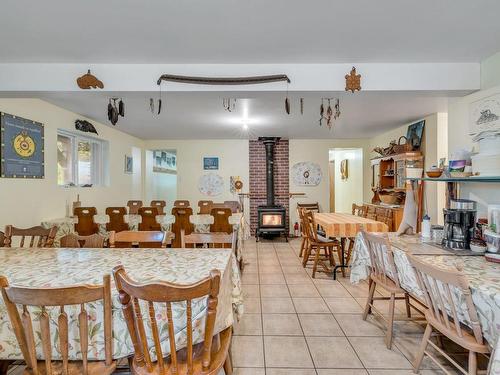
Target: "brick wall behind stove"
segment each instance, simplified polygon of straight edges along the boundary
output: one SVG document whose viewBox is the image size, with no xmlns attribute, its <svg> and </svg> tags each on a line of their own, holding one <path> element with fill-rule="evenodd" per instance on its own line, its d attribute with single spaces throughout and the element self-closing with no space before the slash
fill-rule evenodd
<svg viewBox="0 0 500 375">
<path fill-rule="evenodd" d="M 266 160 L 265 147 L 262 142 L 255 140 L 249 140 L 249 166 L 250 194 L 256 198 L 250 198 L 250 226 L 253 235 L 257 226 L 257 208 L 258 206 L 267 204 L 266 191 Z M 278 142 L 275 146 L 274 180 L 275 190 L 275 204 L 284 206 L 286 209 L 286 228 L 289 228 L 289 142 L 285 139 Z"/>
</svg>

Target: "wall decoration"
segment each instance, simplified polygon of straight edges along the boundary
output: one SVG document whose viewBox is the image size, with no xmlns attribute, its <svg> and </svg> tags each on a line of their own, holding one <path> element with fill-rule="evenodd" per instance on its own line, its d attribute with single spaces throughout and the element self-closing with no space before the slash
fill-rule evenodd
<svg viewBox="0 0 500 375">
<path fill-rule="evenodd" d="M 241 192 L 243 187 L 243 183 L 240 176 L 230 176 L 230 191 L 232 194 L 236 194 Z"/>
<path fill-rule="evenodd" d="M 0 173 L 1 177 L 16 178 L 44 178 L 44 128 L 43 124 L 37 122 L 12 115 L 0 112 Z"/>
<path fill-rule="evenodd" d="M 421 144 L 425 125 L 425 120 L 423 120 L 416 123 L 409 125 L 408 128 L 406 138 L 406 142 L 410 144 L 412 149 L 412 151 L 416 151 L 420 149 Z"/>
<path fill-rule="evenodd" d="M 85 120 L 81 120 L 77 119 L 76 121 L 75 119 L 75 129 L 76 129 L 83 132 L 87 132 L 94 133 L 98 135 L 98 133 L 95 128 L 90 122 Z"/>
<path fill-rule="evenodd" d="M 219 168 L 219 158 L 217 157 L 203 157 L 203 169 L 206 170 L 218 170 Z"/>
<path fill-rule="evenodd" d="M 341 179 L 343 180 L 347 180 L 349 176 L 348 169 L 348 159 L 345 159 L 341 161 L 340 165 Z"/>
<path fill-rule="evenodd" d="M 214 173 L 210 173 L 201 176 L 199 180 L 198 187 L 199 191 L 204 195 L 211 197 L 216 196 L 222 194 L 224 187 L 224 181 L 221 176 Z"/>
<path fill-rule="evenodd" d="M 321 181 L 322 177 L 322 173 L 321 169 L 319 165 L 313 162 L 300 162 L 293 165 L 291 171 L 292 175 L 292 179 L 295 185 L 300 186 L 317 186 Z"/>
<path fill-rule="evenodd" d="M 125 155 L 125 156 L 124 172 L 127 174 L 132 174 L 133 172 L 133 160 L 132 156 Z"/>
<path fill-rule="evenodd" d="M 475 134 L 480 132 L 489 130 L 494 131 L 500 130 L 500 94 L 496 94 L 477 101 L 470 104 L 469 109 L 470 115 L 469 128 L 470 134 Z"/>
<path fill-rule="evenodd" d="M 350 91 L 353 93 L 356 91 L 360 91 L 361 89 L 361 76 L 360 74 L 356 74 L 356 68 L 354 67 L 353 66 L 349 74 L 345 75 L 346 82 L 345 91 Z"/>
<path fill-rule="evenodd" d="M 88 70 L 87 74 L 82 75 L 82 76 L 77 78 L 77 84 L 81 89 L 85 89 L 98 88 L 103 89 L 104 87 L 103 83 L 93 75 L 92 75 L 90 70 Z"/>
<path fill-rule="evenodd" d="M 108 104 L 107 111 L 108 115 L 108 119 L 114 126 L 118 122 L 119 116 L 124 117 L 124 103 L 122 99 L 116 98 L 110 98 Z M 119 100 L 118 106 L 117 107 L 116 101 Z"/>
<path fill-rule="evenodd" d="M 334 126 L 334 121 L 338 119 L 341 113 L 340 110 L 340 103 L 338 98 L 322 98 L 320 109 L 320 116 L 319 125 L 322 126 L 324 121 L 326 121 L 326 124 L 330 130 Z M 331 101 L 334 100 L 334 106 L 332 109 Z M 325 103 L 328 104 L 325 111 Z"/>
<path fill-rule="evenodd" d="M 222 99 L 223 107 L 227 112 L 231 112 L 234 110 L 235 110 L 237 98 L 224 98 Z"/>
<path fill-rule="evenodd" d="M 153 150 L 153 172 L 176 174 L 177 172 L 177 160 L 175 151 L 169 150 Z"/>
</svg>

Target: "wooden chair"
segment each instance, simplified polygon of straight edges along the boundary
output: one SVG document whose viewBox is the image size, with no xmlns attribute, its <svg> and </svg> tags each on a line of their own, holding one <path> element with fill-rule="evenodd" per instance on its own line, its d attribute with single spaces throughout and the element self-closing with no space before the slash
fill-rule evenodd
<svg viewBox="0 0 500 375">
<path fill-rule="evenodd" d="M 99 375 L 107 375 L 113 373 L 116 368 L 116 362 L 112 360 L 112 309 L 110 276 L 105 274 L 102 285 L 83 285 L 58 288 L 32 288 L 9 286 L 8 280 L 0 275 L 0 286 L 7 310 L 8 315 L 24 359 L 26 363 L 24 374 L 30 375 L 43 374 L 61 374 L 74 375 L 78 374 Z M 88 361 L 89 333 L 88 314 L 84 304 L 103 300 L 103 310 L 104 322 L 103 327 L 104 335 L 105 361 Z M 81 361 L 69 361 L 69 340 L 68 333 L 73 322 L 72 314 L 65 311 L 65 306 L 80 305 L 80 311 L 74 324 L 78 325 L 79 340 L 80 344 L 78 353 L 81 357 Z M 57 323 L 59 333 L 55 336 L 58 341 L 58 349 L 54 348 L 54 344 L 50 331 L 50 325 Z M 53 307 L 59 310 L 57 319 L 51 319 L 46 307 Z M 40 338 L 42 359 L 37 361 L 36 341 Z M 40 328 L 41 335 L 37 336 L 33 329 L 32 315 L 36 319 L 36 326 Z M 53 361 L 53 353 L 57 350 L 63 360 Z M 18 309 L 17 305 L 22 305 L 22 315 Z"/>
<path fill-rule="evenodd" d="M 105 212 L 109 217 L 109 221 L 106 225 L 106 229 L 108 232 L 113 231 L 117 232 L 129 230 L 129 225 L 125 221 L 125 216 L 127 213 L 126 207 L 108 207 Z"/>
<path fill-rule="evenodd" d="M 469 282 L 465 274 L 459 271 L 441 269 L 420 260 L 415 256 L 408 255 L 409 262 L 414 268 L 419 286 L 423 293 L 427 308 L 424 313 L 427 323 L 426 329 L 420 347 L 413 364 L 415 372 L 418 372 L 425 353 L 446 373 L 445 369 L 426 349 L 429 344 L 452 363 L 455 367 L 465 374 L 475 375 L 478 371 L 477 366 L 477 353 L 485 354 L 489 353 L 489 349 L 483 338 L 477 311 L 472 300 Z M 440 347 L 430 340 L 431 335 L 434 329 L 468 351 L 468 371 L 447 355 Z M 470 322 L 471 329 L 465 328 L 461 325 L 456 307 L 458 305 L 465 305 Z"/>
<path fill-rule="evenodd" d="M 210 213 L 214 218 L 214 223 L 210 225 L 210 232 L 223 232 L 228 234 L 233 232 L 233 226 L 229 222 L 229 218 L 232 214 L 231 208 L 212 208 L 211 213 Z"/>
<path fill-rule="evenodd" d="M 156 207 L 141 207 L 139 210 L 139 214 L 141 217 L 141 223 L 139 223 L 138 230 L 141 231 L 161 231 L 161 225 L 157 222 L 156 217 L 158 214 Z"/>
<path fill-rule="evenodd" d="M 367 206 L 363 205 L 356 205 L 354 202 L 352 205 L 352 215 L 354 215 L 362 217 L 366 217 L 367 211 Z"/>
<path fill-rule="evenodd" d="M 197 233 L 185 234 L 184 230 L 181 230 L 181 248 L 192 247 L 197 247 L 197 245 L 207 246 L 209 248 L 232 248 L 234 253 L 236 250 L 236 237 L 237 239 L 236 231 L 233 231 L 232 234 L 222 233 Z"/>
<path fill-rule="evenodd" d="M 190 206 L 190 202 L 187 200 L 175 200 L 174 203 L 174 207 L 183 208 L 191 207 Z"/>
<path fill-rule="evenodd" d="M 129 214 L 132 215 L 137 215 L 139 211 L 139 210 L 143 205 L 143 204 L 142 200 L 130 200 L 127 202 L 127 206 L 129 209 Z"/>
<path fill-rule="evenodd" d="M 33 227 L 26 229 L 22 229 L 14 227 L 11 225 L 7 225 L 5 229 L 4 240 L 4 246 L 9 248 L 13 246 L 12 241 L 13 237 L 20 237 L 19 247 L 25 247 L 25 241 L 27 237 L 30 237 L 27 247 L 34 248 L 32 247 L 41 248 L 48 248 L 53 247 L 55 238 L 58 228 L 56 225 L 48 229 L 38 226 Z"/>
<path fill-rule="evenodd" d="M 174 239 L 171 247 L 180 248 L 181 246 L 181 230 L 184 230 L 185 234 L 191 234 L 194 230 L 194 225 L 190 222 L 189 218 L 193 213 L 192 208 L 189 207 L 185 208 L 178 207 L 174 207 L 172 210 L 172 214 L 175 218 L 175 222 L 172 225 L 172 231 L 174 235 Z"/>
<path fill-rule="evenodd" d="M 387 208 L 380 208 L 378 206 L 375 210 L 375 220 L 378 221 L 385 223 L 388 227 L 390 232 L 392 230 L 393 224 L 393 212 L 391 209 Z"/>
<path fill-rule="evenodd" d="M 305 217 L 303 213 L 303 209 L 297 209 L 300 223 L 301 241 L 301 245 L 299 254 L 299 258 L 303 256 L 306 249 L 309 246 L 308 243 L 307 229 L 306 228 L 307 224 L 305 220 Z"/>
<path fill-rule="evenodd" d="M 179 285 L 162 281 L 141 284 L 131 279 L 127 274 L 123 266 L 118 266 L 113 269 L 114 277 L 125 319 L 134 348 L 134 354 L 131 366 L 132 373 L 138 375 L 173 375 L 177 374 L 208 375 L 216 375 L 223 366 L 227 375 L 232 375 L 232 366 L 229 351 L 232 333 L 232 327 L 227 328 L 218 334 L 214 334 L 215 323 L 221 274 L 218 270 L 211 271 L 208 277 L 196 283 L 189 285 Z M 205 321 L 205 340 L 194 346 L 192 337 L 193 327 L 192 299 L 207 297 L 207 309 Z M 170 355 L 165 359 L 160 340 L 166 337 L 158 331 L 157 312 L 161 310 L 167 316 L 168 333 L 170 349 Z M 174 326 L 178 327 L 185 326 L 187 331 L 187 348 L 177 351 Z M 186 304 L 186 322 L 174 322 L 177 318 L 172 315 L 172 303 Z M 157 358 L 156 362 L 152 362 L 148 347 L 148 338 L 152 336 Z M 148 313 L 143 316 L 148 318 L 150 324 L 144 325 L 140 302 L 146 303 Z M 151 334 L 146 334 L 146 326 L 151 327 Z"/>
<path fill-rule="evenodd" d="M 172 237 L 165 232 L 159 231 L 123 231 L 118 233 L 112 232 L 109 233 L 109 248 L 131 248 L 136 245 L 140 248 L 166 248 Z"/>
<path fill-rule="evenodd" d="M 401 288 L 398 277 L 396 266 L 394 262 L 393 255 L 390 243 L 386 234 L 381 235 L 377 235 L 362 231 L 363 239 L 368 249 L 371 263 L 369 281 L 369 293 L 363 315 L 363 320 L 366 320 L 368 315 L 372 310 L 378 313 L 387 324 L 386 341 L 386 345 L 389 350 L 392 346 L 393 334 L 393 326 L 394 320 L 411 320 L 411 307 L 420 312 L 422 310 L 411 304 L 409 294 Z M 405 300 L 407 318 L 395 318 L 395 300 Z M 389 300 L 389 304 L 388 319 L 385 318 L 383 313 L 378 310 L 374 305 L 374 300 Z M 377 286 L 385 290 L 391 297 L 374 297 Z"/>
<path fill-rule="evenodd" d="M 317 225 L 312 211 L 306 209 L 302 209 L 302 214 L 304 217 L 306 231 L 308 239 L 308 245 L 304 254 L 303 265 L 305 268 L 309 260 L 310 255 L 314 254 L 314 258 L 312 278 L 314 278 L 317 271 L 318 265 L 322 267 L 325 272 L 331 272 L 331 270 L 325 262 L 327 260 L 332 268 L 336 265 L 333 255 L 333 250 L 335 247 L 340 260 L 341 258 L 341 252 L 340 243 L 336 240 L 331 240 L 318 234 L 317 229 Z M 322 250 L 324 254 L 320 254 Z"/>
<path fill-rule="evenodd" d="M 94 217 L 97 213 L 96 207 L 77 207 L 73 210 L 75 215 L 78 219 L 78 223 L 74 225 L 75 230 L 79 235 L 83 236 L 87 236 L 98 233 L 99 227 L 98 229 L 98 225 L 94 221 Z"/>
<path fill-rule="evenodd" d="M 165 214 L 164 209 L 166 205 L 166 202 L 163 200 L 152 200 L 150 204 L 151 207 L 156 207 L 158 212 L 158 215 L 163 215 Z"/>
<path fill-rule="evenodd" d="M 4 247 L 4 241 L 5 237 L 3 232 L 1 230 L 0 233 L 0 247 Z"/>
<path fill-rule="evenodd" d="M 236 213 L 241 212 L 241 207 L 240 202 L 236 201 L 224 201 L 223 203 L 226 207 L 231 209 L 232 213 Z"/>
<path fill-rule="evenodd" d="M 376 208 L 374 206 L 368 205 L 367 208 L 366 212 L 366 216 L 365 217 L 372 220 L 376 220 Z"/>
<path fill-rule="evenodd" d="M 89 236 L 81 236 L 74 234 L 68 234 L 60 239 L 60 246 L 64 248 L 104 248 L 105 246 L 106 238 L 98 234 L 94 234 Z"/>
<path fill-rule="evenodd" d="M 313 202 L 315 203 L 297 203 L 297 210 L 304 209 L 315 212 L 315 213 L 319 213 L 320 211 L 319 203 L 317 202 Z"/>
<path fill-rule="evenodd" d="M 209 200 L 200 200 L 199 202 L 198 200 L 199 214 L 210 214 L 212 209 L 213 201 Z"/>
</svg>

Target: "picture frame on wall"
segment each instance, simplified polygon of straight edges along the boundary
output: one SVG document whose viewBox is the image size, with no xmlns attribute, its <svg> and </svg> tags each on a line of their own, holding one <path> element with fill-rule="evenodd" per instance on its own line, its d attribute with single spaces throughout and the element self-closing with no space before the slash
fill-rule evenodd
<svg viewBox="0 0 500 375">
<path fill-rule="evenodd" d="M 422 142 L 425 125 L 425 120 L 424 120 L 417 122 L 408 126 L 406 138 L 407 138 L 407 142 L 411 144 L 413 152 L 414 151 L 416 151 L 421 150 L 420 149 Z"/>
<path fill-rule="evenodd" d="M 124 172 L 127 174 L 132 174 L 133 172 L 133 157 L 128 155 L 125 155 L 124 162 Z"/>
<path fill-rule="evenodd" d="M 177 172 L 177 156 L 175 150 L 153 150 L 153 172 L 161 173 L 176 174 Z"/>
<path fill-rule="evenodd" d="M 2 112 L 0 112 L 0 176 L 4 178 L 27 178 L 40 179 L 44 178 L 44 124 Z"/>
<path fill-rule="evenodd" d="M 218 170 L 219 168 L 219 158 L 217 157 L 203 157 L 203 169 L 206 170 Z"/>
</svg>

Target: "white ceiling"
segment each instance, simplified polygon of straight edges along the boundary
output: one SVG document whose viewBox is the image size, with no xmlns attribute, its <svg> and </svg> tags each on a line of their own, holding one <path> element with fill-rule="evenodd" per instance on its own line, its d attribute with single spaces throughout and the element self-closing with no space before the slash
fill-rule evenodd
<svg viewBox="0 0 500 375">
<path fill-rule="evenodd" d="M 463 92 L 446 93 L 406 92 L 363 92 L 352 94 L 343 92 L 335 93 L 294 93 L 290 95 L 292 115 L 286 115 L 284 108 L 285 92 L 230 93 L 234 97 L 238 97 L 235 111 L 230 113 L 225 111 L 222 104 L 222 99 L 228 93 L 211 92 L 163 93 L 163 110 L 159 116 L 151 114 L 149 107 L 149 97 L 158 98 L 158 92 L 150 93 L 128 93 L 114 93 L 125 101 L 125 117 L 120 119 L 115 128 L 143 139 L 186 139 L 253 138 L 259 136 L 280 136 L 290 138 L 368 138 L 435 112 L 447 111 L 448 97 L 465 95 Z M 107 119 L 107 108 L 109 93 L 89 92 L 64 92 L 60 93 L 38 93 L 37 96 L 54 104 L 108 125 L 112 126 Z M 332 131 L 318 125 L 321 96 L 340 97 L 341 117 Z M 299 97 L 304 97 L 304 115 L 300 114 Z M 248 123 L 248 131 L 243 130 L 243 123 Z"/>
<path fill-rule="evenodd" d="M 257 0 L 244 1 L 232 0 L 105 0 L 70 1 L 66 0 L 2 0 L 2 19 L 0 26 L 0 62 L 147 63 L 240 63 L 431 62 L 478 62 L 500 50 L 500 0 L 423 0 L 413 1 L 391 0 Z"/>
</svg>

